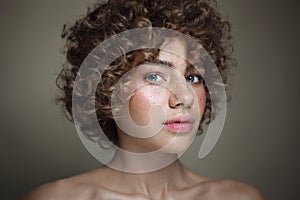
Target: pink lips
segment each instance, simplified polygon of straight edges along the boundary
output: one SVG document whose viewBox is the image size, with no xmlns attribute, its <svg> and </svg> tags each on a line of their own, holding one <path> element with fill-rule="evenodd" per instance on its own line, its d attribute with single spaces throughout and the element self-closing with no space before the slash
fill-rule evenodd
<svg viewBox="0 0 300 200">
<path fill-rule="evenodd" d="M 164 126 L 168 131 L 173 132 L 179 133 L 190 132 L 192 130 L 194 121 L 193 117 L 189 115 L 179 115 L 181 116 L 177 116 L 172 119 L 165 122 L 164 125 Z"/>
</svg>

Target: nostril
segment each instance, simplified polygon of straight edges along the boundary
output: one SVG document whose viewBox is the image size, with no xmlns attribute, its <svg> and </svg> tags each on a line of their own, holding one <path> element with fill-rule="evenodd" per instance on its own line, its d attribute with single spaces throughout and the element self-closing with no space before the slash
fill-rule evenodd
<svg viewBox="0 0 300 200">
<path fill-rule="evenodd" d="M 176 107 L 183 107 L 184 105 L 184 103 L 177 103 Z"/>
<path fill-rule="evenodd" d="M 190 99 L 186 100 L 187 99 L 181 101 L 180 99 L 175 106 L 176 107 L 191 107 L 193 103 L 193 100 Z"/>
<path fill-rule="evenodd" d="M 194 101 L 193 95 L 191 94 L 182 94 L 178 95 L 172 94 L 169 100 L 169 104 L 171 108 L 182 107 L 191 107 L 193 105 Z"/>
</svg>

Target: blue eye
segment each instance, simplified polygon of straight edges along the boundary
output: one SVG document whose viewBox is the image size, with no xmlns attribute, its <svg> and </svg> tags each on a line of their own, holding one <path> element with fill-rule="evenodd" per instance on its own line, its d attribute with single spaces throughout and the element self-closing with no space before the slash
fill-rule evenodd
<svg viewBox="0 0 300 200">
<path fill-rule="evenodd" d="M 192 83 L 197 83 L 202 82 L 202 77 L 198 75 L 191 75 L 186 77 L 187 82 Z"/>
<path fill-rule="evenodd" d="M 163 77 L 156 73 L 154 73 L 146 75 L 144 79 L 149 82 L 153 83 L 157 83 L 163 81 L 164 80 Z"/>
</svg>

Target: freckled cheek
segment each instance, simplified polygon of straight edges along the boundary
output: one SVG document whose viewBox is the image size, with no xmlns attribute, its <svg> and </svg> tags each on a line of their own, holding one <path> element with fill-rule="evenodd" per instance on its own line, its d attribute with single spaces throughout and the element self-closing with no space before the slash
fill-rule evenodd
<svg viewBox="0 0 300 200">
<path fill-rule="evenodd" d="M 137 90 L 135 94 L 131 97 L 129 104 L 129 108 L 130 114 L 132 118 L 137 124 L 137 125 L 144 126 L 148 125 L 150 121 L 149 113 L 152 106 L 155 105 L 160 104 L 158 105 L 164 106 L 166 103 L 167 95 L 163 92 L 158 90 L 147 88 L 142 88 Z"/>
<path fill-rule="evenodd" d="M 204 87 L 201 88 L 195 91 L 195 95 L 196 95 L 199 107 L 199 108 L 201 115 L 203 114 L 206 104 L 206 92 L 204 88 Z"/>
</svg>

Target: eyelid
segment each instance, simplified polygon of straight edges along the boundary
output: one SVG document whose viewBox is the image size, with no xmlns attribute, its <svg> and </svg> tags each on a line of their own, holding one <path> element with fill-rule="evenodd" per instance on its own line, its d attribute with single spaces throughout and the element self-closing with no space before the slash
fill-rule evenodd
<svg viewBox="0 0 300 200">
<path fill-rule="evenodd" d="M 196 76 L 199 80 L 200 81 L 192 84 L 203 83 L 204 80 L 201 74 L 197 73 L 189 73 L 191 74 L 187 74 L 186 77 L 187 78 L 191 76 Z"/>
<path fill-rule="evenodd" d="M 203 75 L 197 72 L 195 73 L 187 73 L 185 76 L 186 78 L 190 76 L 197 76 L 198 78 L 203 79 Z"/>
<path fill-rule="evenodd" d="M 151 82 L 146 80 L 147 78 L 148 76 L 153 75 L 157 75 L 161 77 L 165 82 L 166 80 L 162 73 L 158 72 L 149 72 L 144 75 L 144 81 L 145 79 L 148 83 L 149 82 L 153 84 L 155 84 L 155 82 Z"/>
</svg>

